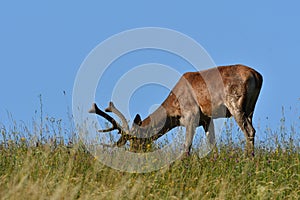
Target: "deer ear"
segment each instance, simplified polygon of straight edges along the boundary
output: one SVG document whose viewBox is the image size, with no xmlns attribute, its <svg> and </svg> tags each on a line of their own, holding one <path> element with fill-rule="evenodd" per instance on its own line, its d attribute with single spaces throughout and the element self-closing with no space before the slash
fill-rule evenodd
<svg viewBox="0 0 300 200">
<path fill-rule="evenodd" d="M 134 120 L 134 124 L 135 124 L 139 126 L 140 126 L 142 122 L 141 118 L 139 114 L 137 114 Z"/>
</svg>

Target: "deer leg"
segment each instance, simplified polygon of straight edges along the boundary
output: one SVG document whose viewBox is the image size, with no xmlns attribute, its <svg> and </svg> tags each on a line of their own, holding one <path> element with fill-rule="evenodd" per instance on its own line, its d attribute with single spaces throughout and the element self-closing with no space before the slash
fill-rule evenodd
<svg viewBox="0 0 300 200">
<path fill-rule="evenodd" d="M 247 152 L 249 153 L 247 154 L 252 153 L 254 157 L 254 143 L 256 130 L 254 128 L 252 122 L 252 116 L 254 115 L 250 114 L 251 115 L 246 118 L 246 128 L 248 132 L 248 137 L 247 146 L 248 144 L 247 149 L 249 150 L 250 148 L 250 152 Z"/>
<path fill-rule="evenodd" d="M 196 127 L 193 125 L 188 125 L 186 128 L 186 135 L 184 147 L 184 153 L 189 156 L 190 155 L 193 138 L 196 130 Z"/>
<path fill-rule="evenodd" d="M 189 156 L 190 154 L 193 138 L 197 127 L 199 122 L 199 117 L 198 113 L 195 114 L 189 113 L 188 114 L 184 116 L 187 116 L 181 119 L 181 123 L 186 129 L 185 139 L 184 150 L 184 155 L 182 156 Z"/>
<path fill-rule="evenodd" d="M 208 119 L 210 120 L 207 120 L 205 124 L 204 129 L 206 133 L 207 138 L 209 143 L 209 146 L 210 150 L 216 149 L 215 133 L 213 120 L 212 119 Z"/>
<path fill-rule="evenodd" d="M 254 156 L 254 148 L 255 132 L 256 132 L 252 124 L 249 120 L 250 119 L 246 118 L 246 123 L 245 128 L 247 132 L 247 137 L 248 135 L 246 147 L 247 151 L 247 155 L 250 156 Z"/>
<path fill-rule="evenodd" d="M 254 144 L 255 130 L 251 122 L 253 120 L 249 120 L 249 118 L 245 116 L 245 113 L 241 111 L 235 111 L 233 115 L 237 123 L 243 132 L 246 138 L 246 155 L 249 156 L 254 155 Z"/>
<path fill-rule="evenodd" d="M 249 114 L 249 116 L 246 115 L 246 113 L 243 108 L 243 97 L 239 97 L 241 98 L 237 100 L 236 99 L 229 101 L 232 102 L 237 102 L 228 106 L 227 106 L 231 114 L 232 114 L 236 121 L 239 127 L 240 127 L 244 134 L 246 138 L 246 153 L 245 151 L 246 156 L 251 157 L 249 156 L 254 155 L 254 144 L 255 130 L 252 124 L 252 114 Z"/>
</svg>

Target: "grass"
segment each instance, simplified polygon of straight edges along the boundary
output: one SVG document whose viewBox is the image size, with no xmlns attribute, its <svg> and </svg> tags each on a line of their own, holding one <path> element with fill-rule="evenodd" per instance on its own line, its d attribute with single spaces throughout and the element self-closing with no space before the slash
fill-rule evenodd
<svg viewBox="0 0 300 200">
<path fill-rule="evenodd" d="M 2 138 L 0 142 L 0 199 L 7 199 L 213 199 L 300 199 L 300 165 L 299 142 L 296 136 L 298 131 L 294 129 L 284 131 L 293 132 L 288 139 L 275 131 L 262 143 L 256 146 L 256 155 L 253 159 L 243 158 L 243 142 L 232 139 L 230 135 L 236 127 L 231 125 L 227 126 L 224 138 L 218 145 L 218 155 L 212 153 L 203 158 L 199 158 L 195 152 L 185 161 L 176 161 L 170 166 L 162 170 L 149 173 L 137 174 L 117 171 L 102 164 L 90 154 L 76 139 L 71 130 L 62 128 L 61 121 L 53 118 L 44 118 L 42 126 L 38 124 L 34 125 L 31 132 L 26 126 L 15 123 L 13 127 L 9 130 L 3 126 L 1 130 Z"/>
</svg>

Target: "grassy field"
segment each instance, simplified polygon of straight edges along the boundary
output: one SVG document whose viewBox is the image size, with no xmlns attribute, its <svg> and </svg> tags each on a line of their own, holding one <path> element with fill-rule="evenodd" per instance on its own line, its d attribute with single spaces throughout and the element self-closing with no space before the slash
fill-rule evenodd
<svg viewBox="0 0 300 200">
<path fill-rule="evenodd" d="M 219 154 L 212 154 L 200 159 L 195 152 L 189 159 L 182 161 L 177 161 L 167 168 L 150 173 L 140 174 L 121 172 L 110 168 L 102 164 L 85 150 L 83 146 L 73 138 L 72 145 L 62 139 L 62 135 L 66 134 L 59 121 L 54 119 L 46 119 L 42 126 L 34 125 L 32 134 L 25 126 L 15 125 L 9 130 L 3 126 L 1 130 L 2 138 L 0 142 L 0 199 L 212 199 L 300 199 L 300 154 L 299 141 L 291 137 L 286 138 L 277 134 L 277 139 L 271 138 L 271 142 L 267 142 L 257 145 L 255 158 L 249 159 L 243 156 L 243 145 L 226 138 L 218 144 Z M 235 127 L 225 131 L 229 135 Z M 41 139 L 32 142 L 37 135 Z M 50 132 L 52 137 L 46 137 Z M 280 130 L 284 132 L 293 130 Z"/>
</svg>

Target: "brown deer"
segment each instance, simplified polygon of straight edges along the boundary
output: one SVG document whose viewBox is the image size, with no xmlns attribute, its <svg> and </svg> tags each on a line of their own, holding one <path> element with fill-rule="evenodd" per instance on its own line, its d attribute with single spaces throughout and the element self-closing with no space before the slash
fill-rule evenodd
<svg viewBox="0 0 300 200">
<path fill-rule="evenodd" d="M 107 114 L 99 109 L 95 103 L 89 112 L 98 114 L 113 124 L 112 128 L 99 131 L 104 132 L 118 130 L 121 135 L 120 139 L 113 145 L 119 147 L 125 145 L 127 141 L 130 141 L 131 149 L 133 151 L 145 150 L 147 144 L 157 139 L 175 127 L 183 125 L 186 129 L 184 151 L 186 155 L 190 154 L 193 137 L 198 126 L 203 126 L 209 142 L 212 148 L 215 144 L 215 137 L 213 119 L 233 116 L 246 137 L 246 156 L 254 155 L 254 144 L 255 130 L 252 124 L 252 119 L 254 110 L 262 85 L 263 78 L 260 73 L 249 67 L 242 65 L 232 65 L 228 66 L 222 66 L 198 72 L 186 72 L 180 79 L 160 107 L 142 121 L 140 116 L 136 115 L 131 129 L 130 130 L 126 119 L 122 113 L 111 103 L 105 111 L 114 113 L 122 120 L 122 126 Z"/>
</svg>

